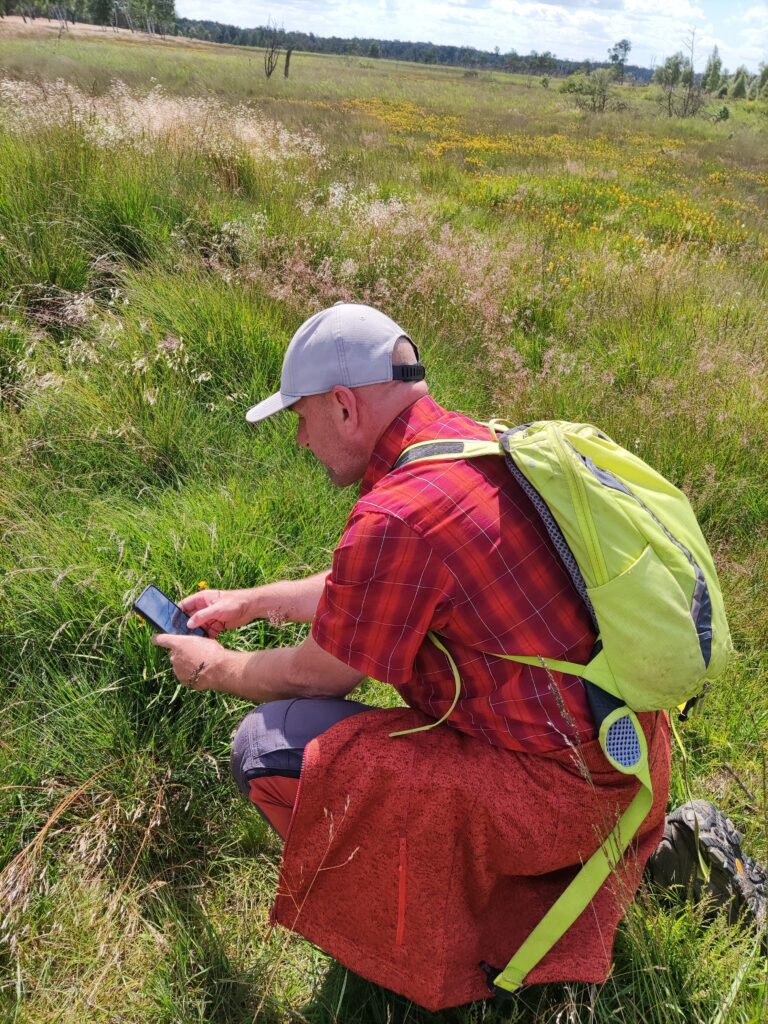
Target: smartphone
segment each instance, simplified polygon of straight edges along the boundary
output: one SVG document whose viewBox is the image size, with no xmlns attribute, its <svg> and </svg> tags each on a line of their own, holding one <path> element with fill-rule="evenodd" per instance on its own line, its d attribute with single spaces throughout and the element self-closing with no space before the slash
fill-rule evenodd
<svg viewBox="0 0 768 1024">
<path fill-rule="evenodd" d="M 189 629 L 187 625 L 189 617 L 172 601 L 161 591 L 151 584 L 141 594 L 133 605 L 134 610 L 156 630 L 161 633 L 183 635 L 207 636 L 206 631 L 201 628 Z"/>
</svg>

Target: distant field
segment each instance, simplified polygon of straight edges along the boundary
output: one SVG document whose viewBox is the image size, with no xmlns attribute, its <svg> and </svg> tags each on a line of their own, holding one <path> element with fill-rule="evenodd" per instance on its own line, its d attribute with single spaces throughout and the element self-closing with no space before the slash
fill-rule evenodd
<svg viewBox="0 0 768 1024">
<path fill-rule="evenodd" d="M 614 972 L 604 986 L 544 986 L 505 1008 L 483 1003 L 435 1016 L 353 976 L 298 938 L 267 931 L 281 848 L 227 780 L 229 736 L 247 707 L 237 699 L 181 690 L 129 606 L 149 581 L 180 597 L 202 583 L 224 588 L 305 575 L 327 565 L 354 495 L 335 491 L 278 417 L 252 432 L 243 421 L 246 407 L 275 388 L 286 341 L 307 315 L 337 300 L 371 302 L 403 324 L 420 346 L 435 397 L 450 408 L 523 422 L 548 416 L 594 422 L 687 490 L 715 554 L 739 657 L 684 727 L 690 790 L 727 808 L 754 857 L 768 859 L 768 444 L 768 105 L 727 100 L 729 119 L 662 117 L 653 87 L 616 89 L 616 109 L 600 116 L 581 111 L 557 83 L 366 59 L 293 54 L 290 77 L 264 78 L 261 52 L 85 29 L 59 36 L 47 23 L 0 19 L 0 886 L 0 1021 L 17 1024 L 251 1022 L 575 1022 L 757 1024 L 768 1018 L 768 978 L 749 931 L 702 923 L 700 910 L 677 914 L 645 892 L 619 931 Z M 303 630 L 260 622 L 227 639 L 244 647 L 293 642 Z M 387 688 L 370 680 L 361 690 L 367 701 L 391 702 Z M 685 800 L 682 760 L 676 752 L 672 800 Z"/>
</svg>

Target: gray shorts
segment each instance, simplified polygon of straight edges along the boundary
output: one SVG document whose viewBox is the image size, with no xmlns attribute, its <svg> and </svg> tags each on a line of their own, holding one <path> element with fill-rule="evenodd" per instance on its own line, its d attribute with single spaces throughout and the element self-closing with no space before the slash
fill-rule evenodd
<svg viewBox="0 0 768 1024">
<path fill-rule="evenodd" d="M 280 775 L 296 778 L 300 776 L 304 747 L 314 738 L 344 719 L 359 713 L 375 709 L 371 706 L 355 701 L 338 698 L 297 698 L 268 702 L 250 711 L 241 722 L 233 737 L 231 761 L 231 772 L 243 796 L 248 796 L 250 780 L 261 776 Z"/>
</svg>

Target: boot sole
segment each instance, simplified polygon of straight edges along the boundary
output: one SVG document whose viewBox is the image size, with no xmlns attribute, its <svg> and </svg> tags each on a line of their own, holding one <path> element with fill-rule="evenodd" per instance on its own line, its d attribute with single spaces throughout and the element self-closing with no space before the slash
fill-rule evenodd
<svg viewBox="0 0 768 1024">
<path fill-rule="evenodd" d="M 664 840 L 673 847 L 678 840 L 684 843 L 694 866 L 692 878 L 671 878 L 672 884 L 692 885 L 694 896 L 699 899 L 709 899 L 716 908 L 726 908 L 731 924 L 745 913 L 761 928 L 765 927 L 768 886 L 768 875 L 763 867 L 743 852 L 741 845 L 742 836 L 728 817 L 709 801 L 695 800 L 681 806 L 668 816 Z M 704 861 L 710 869 L 709 883 L 702 877 L 696 850 L 697 821 L 698 825 L 698 846 Z M 667 837 L 667 831 L 672 833 L 671 840 Z"/>
</svg>

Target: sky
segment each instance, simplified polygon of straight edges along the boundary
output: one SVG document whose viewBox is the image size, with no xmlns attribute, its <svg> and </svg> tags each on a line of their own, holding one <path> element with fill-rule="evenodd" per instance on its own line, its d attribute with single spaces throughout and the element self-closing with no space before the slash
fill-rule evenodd
<svg viewBox="0 0 768 1024">
<path fill-rule="evenodd" d="M 717 44 L 726 67 L 730 70 L 743 63 L 754 72 L 761 61 L 768 61 L 768 0 L 442 0 L 274 0 L 265 3 L 248 0 L 176 0 L 177 15 L 248 27 L 267 24 L 268 20 L 288 30 L 306 31 L 325 36 L 368 37 L 473 46 L 483 50 L 550 51 L 561 58 L 606 60 L 608 47 L 624 37 L 632 42 L 629 62 L 650 68 L 678 49 L 683 49 L 691 30 L 695 28 L 696 70 L 703 70 L 708 52 Z"/>
</svg>

